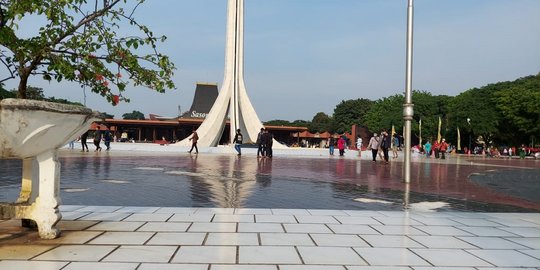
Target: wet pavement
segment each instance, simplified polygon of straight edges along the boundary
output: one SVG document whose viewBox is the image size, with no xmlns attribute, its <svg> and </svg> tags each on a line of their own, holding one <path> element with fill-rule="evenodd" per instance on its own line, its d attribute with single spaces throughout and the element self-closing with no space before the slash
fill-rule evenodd
<svg viewBox="0 0 540 270">
<path fill-rule="evenodd" d="M 61 168 L 61 197 L 64 204 L 149 206 L 172 207 L 281 208 L 361 210 L 401 210 L 404 206 L 434 209 L 438 211 L 529 212 L 540 212 L 540 161 L 530 160 L 509 160 L 462 157 L 451 157 L 446 160 L 425 159 L 421 157 L 415 157 L 412 164 L 410 185 L 406 186 L 402 181 L 403 163 L 399 160 L 385 164 L 351 156 L 345 158 L 321 156 L 315 157 L 276 156 L 272 159 L 258 159 L 249 153 L 241 157 L 231 154 L 208 154 L 191 155 L 184 153 L 88 153 L 62 150 L 60 154 Z M 13 201 L 18 195 L 20 184 L 21 161 L 17 160 L 0 160 L 0 201 Z"/>
</svg>

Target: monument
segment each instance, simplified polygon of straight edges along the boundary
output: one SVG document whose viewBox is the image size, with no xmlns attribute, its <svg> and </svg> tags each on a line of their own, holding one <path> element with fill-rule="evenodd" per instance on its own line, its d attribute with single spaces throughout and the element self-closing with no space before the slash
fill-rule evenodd
<svg viewBox="0 0 540 270">
<path fill-rule="evenodd" d="M 257 138 L 258 133 L 263 126 L 256 113 L 248 97 L 243 77 L 244 73 L 244 9 L 244 0 L 228 0 L 227 17 L 226 45 L 224 78 L 219 94 L 210 111 L 206 116 L 205 120 L 197 130 L 199 138 L 198 143 L 199 147 L 210 147 L 217 146 L 223 133 L 227 119 L 230 119 L 230 141 L 234 138 L 236 129 L 240 129 L 244 137 L 244 142 L 255 142 Z M 177 144 L 184 146 L 190 145 L 189 139 L 187 138 Z M 274 148 L 285 147 L 274 140 Z"/>
</svg>

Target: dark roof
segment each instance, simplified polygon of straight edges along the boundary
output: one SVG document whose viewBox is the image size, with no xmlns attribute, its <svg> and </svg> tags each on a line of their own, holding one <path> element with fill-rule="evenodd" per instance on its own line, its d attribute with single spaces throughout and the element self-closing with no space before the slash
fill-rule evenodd
<svg viewBox="0 0 540 270">
<path fill-rule="evenodd" d="M 190 110 L 183 114 L 180 118 L 204 118 L 210 111 L 218 95 L 218 88 L 217 84 L 213 84 L 197 83 L 194 98 Z"/>
</svg>

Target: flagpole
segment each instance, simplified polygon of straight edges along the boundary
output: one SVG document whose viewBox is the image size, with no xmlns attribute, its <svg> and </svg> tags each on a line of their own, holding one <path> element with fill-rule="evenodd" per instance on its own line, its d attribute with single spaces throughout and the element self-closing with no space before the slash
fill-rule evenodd
<svg viewBox="0 0 540 270">
<path fill-rule="evenodd" d="M 407 28 L 406 63 L 406 81 L 405 102 L 403 105 L 403 117 L 405 124 L 405 136 L 404 140 L 405 145 L 404 160 L 404 177 L 403 181 L 406 183 L 410 183 L 411 164 L 411 123 L 413 116 L 412 89 L 412 78 L 413 34 L 413 0 L 408 0 L 407 17 Z"/>
</svg>

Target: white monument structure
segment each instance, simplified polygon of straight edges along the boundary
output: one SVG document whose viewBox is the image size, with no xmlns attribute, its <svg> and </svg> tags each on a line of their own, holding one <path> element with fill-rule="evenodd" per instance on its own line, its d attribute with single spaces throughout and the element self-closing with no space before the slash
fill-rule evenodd
<svg viewBox="0 0 540 270">
<path fill-rule="evenodd" d="M 256 142 L 257 135 L 263 126 L 256 113 L 248 97 L 243 77 L 244 75 L 244 63 L 243 59 L 244 53 L 244 0 L 228 0 L 225 62 L 224 79 L 219 94 L 206 118 L 197 131 L 199 137 L 198 146 L 203 147 L 210 147 L 217 146 L 223 133 L 226 121 L 228 116 L 230 123 L 230 142 L 235 136 L 236 130 L 240 129 L 244 138 L 244 142 Z M 185 146 L 190 144 L 189 138 L 186 138 L 177 144 Z M 274 148 L 285 147 L 275 141 L 273 142 Z"/>
</svg>

